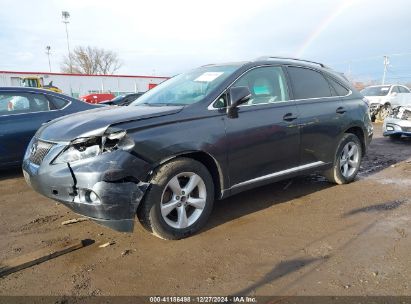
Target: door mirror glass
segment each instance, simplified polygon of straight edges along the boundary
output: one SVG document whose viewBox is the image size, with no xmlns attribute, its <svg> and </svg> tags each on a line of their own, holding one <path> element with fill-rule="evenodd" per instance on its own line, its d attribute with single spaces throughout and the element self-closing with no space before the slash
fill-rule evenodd
<svg viewBox="0 0 411 304">
<path fill-rule="evenodd" d="M 230 90 L 230 105 L 227 109 L 227 116 L 230 118 L 236 118 L 238 117 L 237 108 L 238 106 L 247 102 L 251 99 L 251 93 L 248 87 L 244 86 L 240 86 L 236 87 L 232 87 Z"/>
<path fill-rule="evenodd" d="M 248 87 L 242 86 L 238 86 L 240 87 L 232 87 L 230 90 L 230 107 L 236 107 L 249 101 L 251 97 L 251 93 Z"/>
</svg>

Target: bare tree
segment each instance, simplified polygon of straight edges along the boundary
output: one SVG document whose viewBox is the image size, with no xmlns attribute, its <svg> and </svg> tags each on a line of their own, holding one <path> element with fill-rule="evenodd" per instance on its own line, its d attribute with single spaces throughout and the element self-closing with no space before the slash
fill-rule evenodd
<svg viewBox="0 0 411 304">
<path fill-rule="evenodd" d="M 116 71 L 121 67 L 121 63 L 116 53 L 112 51 L 106 50 L 100 48 L 88 46 L 86 47 L 78 46 L 71 52 L 69 56 L 65 56 L 62 63 L 61 68 L 62 72 L 69 73 L 72 71 L 73 73 L 86 74 L 103 75 L 112 74 Z"/>
</svg>

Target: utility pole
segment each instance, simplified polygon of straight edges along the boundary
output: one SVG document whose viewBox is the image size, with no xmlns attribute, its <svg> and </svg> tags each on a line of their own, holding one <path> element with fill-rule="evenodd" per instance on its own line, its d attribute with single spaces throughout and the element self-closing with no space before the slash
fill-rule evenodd
<svg viewBox="0 0 411 304">
<path fill-rule="evenodd" d="M 46 46 L 46 53 L 48 57 L 49 71 L 50 72 L 51 72 L 51 68 L 50 57 L 50 52 L 51 48 L 50 46 Z"/>
<path fill-rule="evenodd" d="M 72 67 L 70 51 L 69 39 L 68 30 L 68 26 L 70 15 L 68 11 L 62 11 L 62 21 L 65 25 L 66 34 L 67 44 L 68 56 L 70 69 L 70 73 L 72 73 Z"/>
<path fill-rule="evenodd" d="M 385 82 L 387 70 L 389 63 L 389 58 L 388 56 L 384 56 L 384 69 L 382 81 L 382 84 L 385 84 Z"/>
</svg>

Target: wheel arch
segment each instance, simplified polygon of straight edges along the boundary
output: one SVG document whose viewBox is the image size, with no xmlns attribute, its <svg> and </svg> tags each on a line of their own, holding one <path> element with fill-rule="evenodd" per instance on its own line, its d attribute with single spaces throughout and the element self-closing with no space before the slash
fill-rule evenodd
<svg viewBox="0 0 411 304">
<path fill-rule="evenodd" d="M 362 128 L 358 126 L 353 126 L 349 128 L 343 133 L 353 134 L 356 135 L 359 139 L 361 143 L 362 152 L 362 156 L 366 155 L 365 154 L 366 149 L 365 138 L 365 134 Z"/>
<path fill-rule="evenodd" d="M 182 157 L 190 158 L 199 162 L 205 166 L 210 173 L 214 184 L 215 189 L 215 193 L 216 199 L 220 199 L 223 195 L 222 193 L 224 189 L 226 183 L 224 180 L 224 176 L 221 167 L 216 159 L 207 152 L 195 150 L 181 152 L 175 155 L 166 158 L 159 162 L 154 168 L 153 172 L 161 165 L 174 159 Z"/>
</svg>

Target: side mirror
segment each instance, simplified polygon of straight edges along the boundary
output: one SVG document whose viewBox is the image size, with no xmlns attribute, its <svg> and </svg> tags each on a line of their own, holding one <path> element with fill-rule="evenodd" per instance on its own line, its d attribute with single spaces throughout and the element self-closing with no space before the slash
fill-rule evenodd
<svg viewBox="0 0 411 304">
<path fill-rule="evenodd" d="M 237 110 L 238 106 L 247 102 L 251 99 L 251 93 L 248 87 L 242 86 L 238 87 L 234 87 L 230 89 L 230 105 L 227 109 L 227 114 L 229 118 L 234 118 L 238 117 Z"/>
<path fill-rule="evenodd" d="M 392 91 L 391 96 L 397 96 L 397 92 L 393 92 Z"/>
</svg>

